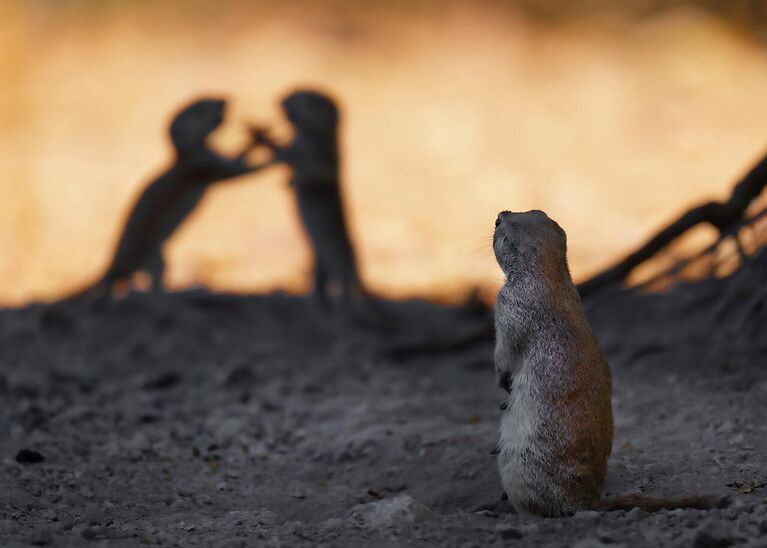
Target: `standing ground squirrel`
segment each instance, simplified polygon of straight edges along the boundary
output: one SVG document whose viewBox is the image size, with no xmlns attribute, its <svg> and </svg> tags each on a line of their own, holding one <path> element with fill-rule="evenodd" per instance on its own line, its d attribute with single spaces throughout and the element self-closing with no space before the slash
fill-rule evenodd
<svg viewBox="0 0 767 548">
<path fill-rule="evenodd" d="M 355 255 L 347 226 L 340 185 L 340 167 L 338 143 L 339 111 L 333 100 L 325 94 L 311 90 L 300 90 L 292 93 L 282 100 L 281 106 L 294 131 L 294 138 L 288 145 L 280 146 L 272 140 L 264 130 L 255 128 L 256 141 L 272 150 L 275 161 L 284 163 L 292 169 L 291 185 L 295 193 L 298 210 L 314 254 L 313 283 L 314 294 L 323 306 L 327 308 L 334 293 L 339 293 L 346 312 L 353 300 L 358 303 L 365 300 L 365 293 L 359 277 Z"/>
<path fill-rule="evenodd" d="M 585 318 L 580 299 L 571 279 L 566 258 L 566 233 L 541 210 L 522 213 L 501 212 L 497 218 L 493 242 L 495 256 L 507 279 L 497 297 L 495 364 L 499 384 L 510 393 L 501 425 L 498 460 L 502 482 L 510 502 L 516 509 L 546 516 L 563 516 L 598 503 L 605 477 L 607 461 L 612 446 L 613 424 L 611 401 L 611 375 L 605 357 Z"/>
<path fill-rule="evenodd" d="M 496 343 L 494 360 L 498 384 L 510 394 L 502 407 L 505 411 L 501 423 L 499 444 L 496 451 L 502 483 L 509 501 L 517 510 L 552 517 L 569 515 L 579 510 L 628 510 L 638 506 L 647 511 L 683 508 L 704 509 L 728 504 L 727 497 L 691 496 L 671 498 L 656 498 L 638 494 L 629 494 L 607 499 L 600 499 L 613 439 L 613 421 L 611 399 L 611 374 L 605 357 L 589 326 L 568 269 L 566 235 L 562 228 L 542 211 L 535 210 L 523 213 L 501 212 L 496 220 L 493 242 L 494 253 L 506 279 L 498 295 L 495 313 Z"/>
</svg>

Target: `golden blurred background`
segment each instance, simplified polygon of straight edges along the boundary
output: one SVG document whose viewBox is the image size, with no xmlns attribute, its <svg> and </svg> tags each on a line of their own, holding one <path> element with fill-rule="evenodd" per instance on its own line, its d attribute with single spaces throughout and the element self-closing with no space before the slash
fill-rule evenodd
<svg viewBox="0 0 767 548">
<path fill-rule="evenodd" d="M 88 285 L 103 273 L 132 203 L 145 184 L 171 160 L 165 129 L 170 116 L 188 100 L 207 94 L 224 94 L 232 100 L 226 125 L 215 135 L 215 147 L 232 153 L 248 139 L 245 121 L 274 125 L 278 135 L 288 135 L 276 103 L 295 85 L 315 84 L 334 93 L 343 106 L 344 187 L 364 278 L 373 289 L 390 296 L 421 295 L 457 300 L 473 285 L 492 292 L 502 280 L 489 245 L 497 211 L 543 208 L 568 231 L 572 272 L 577 280 L 608 265 L 681 210 L 700 200 L 726 197 L 734 181 L 767 149 L 767 51 L 747 17 L 673 1 L 639 14 L 626 10 L 576 10 L 562 18 L 540 17 L 546 2 L 413 1 L 251 2 L 239 1 L 0 0 L 0 305 L 57 298 Z M 168 284 L 175 289 L 198 285 L 229 291 L 304 290 L 308 287 L 309 257 L 282 168 L 216 186 L 168 246 Z M 692 239 L 711 237 L 704 229 Z"/>
</svg>

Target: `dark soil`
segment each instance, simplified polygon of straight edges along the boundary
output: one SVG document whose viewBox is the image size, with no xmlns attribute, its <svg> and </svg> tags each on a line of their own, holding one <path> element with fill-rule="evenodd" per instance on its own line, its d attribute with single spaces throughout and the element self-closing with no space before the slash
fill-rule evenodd
<svg viewBox="0 0 767 548">
<path fill-rule="evenodd" d="M 615 439 L 606 496 L 634 493 L 675 497 L 703 494 L 728 498 L 728 507 L 710 510 L 583 512 L 561 520 L 513 514 L 500 500 L 501 489 L 492 455 L 503 394 L 495 385 L 488 312 L 416 302 L 383 303 L 399 328 L 386 334 L 346 329 L 318 316 L 309 300 L 290 296 L 238 297 L 191 291 L 157 299 L 138 293 L 103 310 L 81 303 L 0 311 L 0 448 L 0 545 L 110 545 L 295 546 L 319 543 L 340 546 L 446 545 L 593 546 L 767 546 L 767 311 L 758 303 L 748 315 L 738 301 L 749 298 L 732 291 L 731 307 L 747 319 L 738 324 L 721 298 L 734 283 L 710 282 L 710 286 L 679 287 L 669 295 L 643 296 L 624 291 L 586 303 L 595 331 L 608 353 L 614 376 Z"/>
</svg>

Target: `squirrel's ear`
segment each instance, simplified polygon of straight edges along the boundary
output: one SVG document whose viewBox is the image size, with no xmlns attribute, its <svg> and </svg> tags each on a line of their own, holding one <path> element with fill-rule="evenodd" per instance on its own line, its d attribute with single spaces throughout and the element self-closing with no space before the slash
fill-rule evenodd
<svg viewBox="0 0 767 548">
<path fill-rule="evenodd" d="M 561 243 L 563 249 L 567 250 L 567 236 L 565 230 L 563 229 L 557 223 L 557 229 L 558 237 Z"/>
</svg>

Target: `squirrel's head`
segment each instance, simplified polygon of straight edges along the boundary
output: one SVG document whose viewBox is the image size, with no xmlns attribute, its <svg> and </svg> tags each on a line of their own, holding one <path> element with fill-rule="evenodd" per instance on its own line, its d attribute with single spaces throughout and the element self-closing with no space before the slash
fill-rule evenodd
<svg viewBox="0 0 767 548">
<path fill-rule="evenodd" d="M 501 269 L 508 276 L 512 273 L 528 273 L 532 275 L 553 275 L 566 273 L 569 277 L 566 255 L 567 245 L 565 231 L 542 211 L 534 210 L 526 212 L 501 211 L 496 219 L 493 240 L 494 254 Z"/>
<path fill-rule="evenodd" d="M 335 102 L 328 96 L 315 90 L 298 90 L 288 95 L 282 102 L 282 107 L 288 120 L 300 130 L 307 130 L 313 133 L 335 133 L 339 118 L 339 112 Z"/>
<path fill-rule="evenodd" d="M 175 148 L 180 151 L 202 145 L 209 134 L 223 122 L 226 104 L 225 100 L 216 98 L 206 98 L 194 102 L 182 109 L 174 118 L 170 126 L 170 135 Z"/>
</svg>

